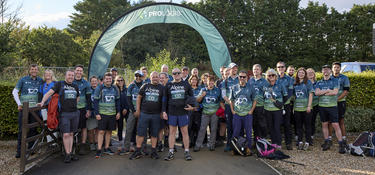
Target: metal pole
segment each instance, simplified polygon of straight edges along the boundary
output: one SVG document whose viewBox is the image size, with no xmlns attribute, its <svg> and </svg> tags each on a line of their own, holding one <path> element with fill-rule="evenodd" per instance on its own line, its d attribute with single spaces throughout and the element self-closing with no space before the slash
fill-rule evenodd
<svg viewBox="0 0 375 175">
<path fill-rule="evenodd" d="M 372 44 L 373 48 L 373 55 L 375 55 L 375 23 L 373 23 L 373 40 Z"/>
</svg>

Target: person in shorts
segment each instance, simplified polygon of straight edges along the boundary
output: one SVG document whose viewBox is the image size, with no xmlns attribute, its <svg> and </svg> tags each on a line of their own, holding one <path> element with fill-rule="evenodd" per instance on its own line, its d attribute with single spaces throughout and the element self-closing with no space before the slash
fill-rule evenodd
<svg viewBox="0 0 375 175">
<path fill-rule="evenodd" d="M 77 107 L 80 112 L 80 116 L 78 128 L 81 129 L 81 143 L 85 145 L 87 138 L 87 130 L 86 121 L 91 115 L 91 92 L 90 83 L 86 81 L 83 77 L 83 73 L 84 69 L 83 65 L 77 65 L 75 68 L 75 78 L 73 82 L 74 85 L 75 83 L 78 87 L 80 92 L 80 99 L 77 105 Z"/>
<path fill-rule="evenodd" d="M 104 81 L 103 85 L 98 86 L 95 90 L 94 97 L 94 113 L 98 122 L 98 145 L 96 154 L 95 158 L 99 158 L 102 156 L 102 152 L 109 155 L 114 155 L 114 152 L 109 148 L 112 132 L 112 131 L 116 129 L 116 122 L 120 117 L 120 95 L 117 86 L 112 85 L 112 76 L 110 72 L 104 74 Z M 105 137 L 104 151 L 102 148 L 104 138 Z"/>
<path fill-rule="evenodd" d="M 160 158 L 156 151 L 157 141 L 161 120 L 162 105 L 164 96 L 163 87 L 159 82 L 159 73 L 155 72 L 150 73 L 151 83 L 147 83 L 143 85 L 140 89 L 139 94 L 137 98 L 136 112 L 134 113 L 135 117 L 139 117 L 138 122 L 136 142 L 136 151 L 128 158 L 132 160 L 142 157 L 141 148 L 142 144 L 147 134 L 148 128 L 151 136 L 151 159 L 158 159 Z"/>
<path fill-rule="evenodd" d="M 346 96 L 348 95 L 350 87 L 350 83 L 349 78 L 345 75 L 340 73 L 341 69 L 341 63 L 337 62 L 334 62 L 332 65 L 332 73 L 333 71 L 332 77 L 338 79 L 340 87 L 339 86 L 339 91 L 337 95 L 338 105 L 337 103 L 338 111 L 339 123 L 342 134 L 343 141 L 344 140 L 346 140 L 346 131 L 344 121 L 344 117 L 346 110 Z M 332 130 L 333 130 L 331 125 L 329 125 L 329 138 L 332 138 Z"/>
<path fill-rule="evenodd" d="M 90 144 L 90 150 L 92 151 L 96 150 L 97 139 L 98 129 L 97 131 L 98 122 L 96 119 L 95 115 L 92 112 L 91 115 L 87 120 L 87 124 L 88 136 L 88 140 Z M 95 100 L 94 99 L 94 95 L 93 95 L 97 86 L 98 86 L 98 79 L 96 76 L 92 76 L 91 78 L 90 76 L 91 94 L 91 101 Z M 93 109 L 93 105 L 92 104 L 90 108 Z"/>
<path fill-rule="evenodd" d="M 168 120 L 170 134 L 169 132 L 169 151 L 168 155 L 163 159 L 167 161 L 174 159 L 174 150 L 175 138 L 177 127 L 180 127 L 182 133 L 184 148 L 185 149 L 184 154 L 185 160 L 189 161 L 192 160 L 192 156 L 190 155 L 189 146 L 188 123 L 189 123 L 188 112 L 190 110 L 195 110 L 190 104 L 186 104 L 186 100 L 192 97 L 194 98 L 193 91 L 191 87 L 188 83 L 181 80 L 181 70 L 175 67 L 172 71 L 173 77 L 173 81 L 168 83 L 165 88 L 165 93 L 168 106 L 168 115 L 166 110 L 167 108 L 165 104 L 163 107 L 163 118 Z"/>
<path fill-rule="evenodd" d="M 78 160 L 78 157 L 72 153 L 73 141 L 73 134 L 78 131 L 79 117 L 80 113 L 77 107 L 77 104 L 80 98 L 79 89 L 77 85 L 73 84 L 74 76 L 74 70 L 68 70 L 65 75 L 65 81 L 60 81 L 55 84 L 43 97 L 41 101 L 37 106 L 43 106 L 48 99 L 55 93 L 59 94 L 59 105 L 60 103 L 59 111 L 60 115 L 59 120 L 59 125 L 60 131 L 63 135 L 63 143 L 65 151 L 65 156 L 64 163 L 70 163 L 72 159 L 74 161 Z"/>
<path fill-rule="evenodd" d="M 329 149 L 333 142 L 328 138 L 329 134 L 328 127 L 330 121 L 335 131 L 335 134 L 338 140 L 339 144 L 339 153 L 343 154 L 346 152 L 345 149 L 346 144 L 344 140 L 342 140 L 342 136 L 340 127 L 338 121 L 337 95 L 339 88 L 339 84 L 338 79 L 331 77 L 331 70 L 328 64 L 322 67 L 323 79 L 317 82 L 315 93 L 319 98 L 319 113 L 322 124 L 322 130 L 325 141 L 322 146 L 322 150 L 325 151 Z"/>
</svg>

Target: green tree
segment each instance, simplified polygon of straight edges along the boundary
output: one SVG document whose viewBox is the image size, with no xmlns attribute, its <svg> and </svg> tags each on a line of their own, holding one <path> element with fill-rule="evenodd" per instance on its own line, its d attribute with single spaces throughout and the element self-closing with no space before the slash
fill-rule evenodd
<svg viewBox="0 0 375 175">
<path fill-rule="evenodd" d="M 164 49 L 159 52 L 161 53 L 157 53 L 155 57 L 153 57 L 149 55 L 147 55 L 145 63 L 143 64 L 142 65 L 148 68 L 149 72 L 155 71 L 160 72 L 161 68 L 162 65 L 164 64 L 168 65 L 169 69 L 169 73 L 171 73 L 172 69 L 175 68 L 179 68 L 181 69 L 185 64 L 185 58 L 171 58 L 171 56 L 170 52 L 165 49 Z"/>
</svg>

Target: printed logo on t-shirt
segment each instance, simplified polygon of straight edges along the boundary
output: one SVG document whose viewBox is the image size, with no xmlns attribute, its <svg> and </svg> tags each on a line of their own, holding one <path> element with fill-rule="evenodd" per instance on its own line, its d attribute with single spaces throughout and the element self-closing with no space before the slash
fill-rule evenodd
<svg viewBox="0 0 375 175">
<path fill-rule="evenodd" d="M 247 98 L 246 98 L 241 95 L 240 97 L 235 100 L 235 105 L 238 106 L 242 105 L 243 103 L 247 103 Z"/>
<path fill-rule="evenodd" d="M 171 95 L 172 99 L 184 99 L 185 97 L 185 87 L 183 86 L 178 86 L 174 85 L 172 86 L 171 87 Z"/>
<path fill-rule="evenodd" d="M 146 101 L 157 102 L 159 98 L 159 89 L 153 89 L 148 87 L 145 91 L 146 91 L 145 94 L 145 99 Z"/>
<path fill-rule="evenodd" d="M 27 91 L 28 89 L 28 94 L 35 94 L 39 91 L 38 90 L 37 88 L 28 88 Z"/>
</svg>

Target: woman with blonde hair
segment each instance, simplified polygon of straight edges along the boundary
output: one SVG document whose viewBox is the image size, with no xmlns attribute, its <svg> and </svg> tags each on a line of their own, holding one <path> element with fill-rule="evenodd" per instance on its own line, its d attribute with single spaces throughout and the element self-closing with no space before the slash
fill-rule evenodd
<svg viewBox="0 0 375 175">
<path fill-rule="evenodd" d="M 115 78 L 114 85 L 118 88 L 120 96 L 120 104 L 121 110 L 120 114 L 120 118 L 121 119 L 117 120 L 118 130 L 117 134 L 118 136 L 118 140 L 121 142 L 123 139 L 123 135 L 122 137 L 124 124 L 124 119 L 127 120 L 127 112 L 129 108 L 128 109 L 127 94 L 127 90 L 123 76 L 119 75 L 118 74 Z"/>
<path fill-rule="evenodd" d="M 316 96 L 314 92 L 313 96 L 312 107 L 311 125 L 311 138 L 310 145 L 313 145 L 313 141 L 316 128 L 315 129 L 315 124 L 317 116 L 317 115 L 319 112 L 319 105 L 318 107 L 319 96 Z M 307 77 L 309 80 L 313 85 L 313 88 L 315 91 L 317 82 L 316 78 L 316 74 L 314 70 L 315 69 L 309 68 L 305 71 L 307 72 Z"/>
</svg>

